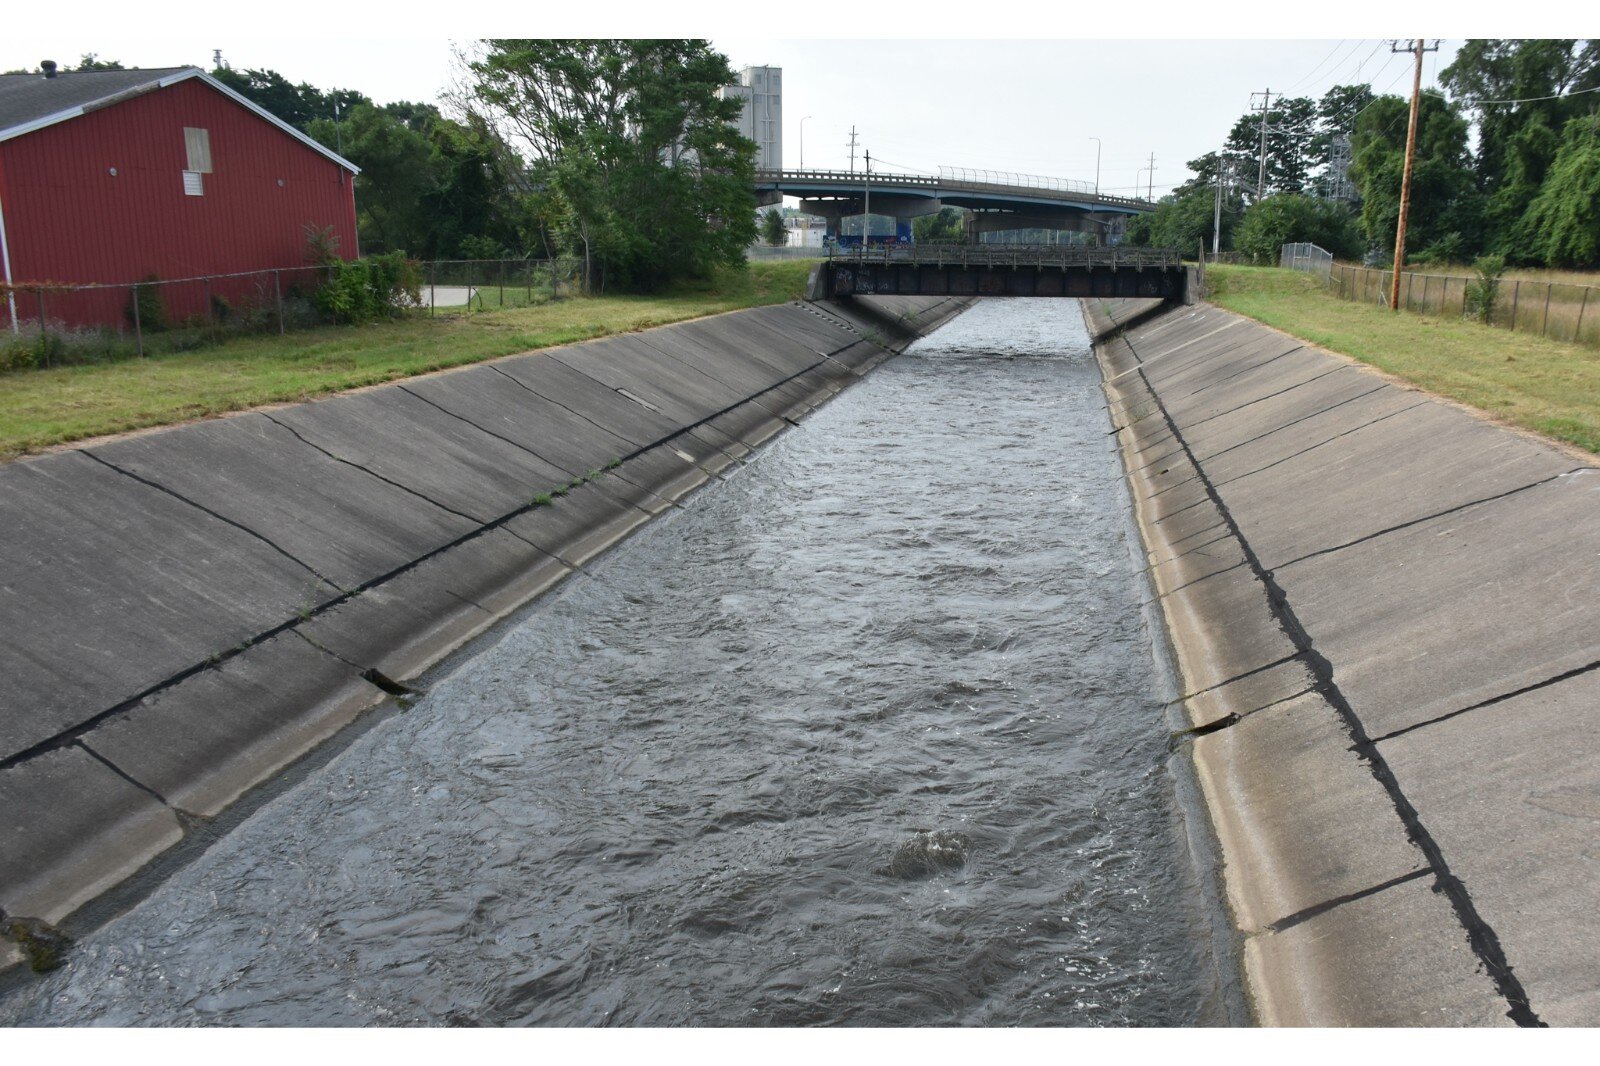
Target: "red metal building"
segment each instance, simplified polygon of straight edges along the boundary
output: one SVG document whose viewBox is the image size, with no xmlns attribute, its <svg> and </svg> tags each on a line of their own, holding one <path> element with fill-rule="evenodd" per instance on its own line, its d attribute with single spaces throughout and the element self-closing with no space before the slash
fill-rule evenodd
<svg viewBox="0 0 1600 1066">
<path fill-rule="evenodd" d="M 306 225 L 331 230 L 344 257 L 358 254 L 353 180 L 358 168 L 199 70 L 190 68 L 0 75 L 0 268 L 7 283 L 129 283 L 150 278 L 175 279 L 306 266 Z M 126 289 L 52 299 L 48 317 L 72 325 L 124 325 L 130 299 Z M 162 290 L 199 307 L 169 306 L 172 315 L 203 314 L 210 294 L 237 301 L 260 296 L 260 278 L 209 286 L 167 286 Z M 0 324 L 30 321 L 37 314 L 23 295 L 0 301 Z"/>
</svg>

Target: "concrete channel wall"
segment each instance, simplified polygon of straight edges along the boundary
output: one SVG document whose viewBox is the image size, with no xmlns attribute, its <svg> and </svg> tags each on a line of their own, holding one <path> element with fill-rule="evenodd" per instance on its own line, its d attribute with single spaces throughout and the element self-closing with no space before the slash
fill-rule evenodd
<svg viewBox="0 0 1600 1066">
<path fill-rule="evenodd" d="M 53 924 L 130 875 L 449 653 L 698 487 L 969 302 L 958 298 L 893 298 L 761 308 L 486 363 L 340 396 L 124 437 L 0 467 L 0 679 L 0 911 Z M 21 957 L 0 940 L 0 966 Z"/>
<path fill-rule="evenodd" d="M 1148 301 L 1103 302 L 1087 307 L 1152 572 L 1185 688 L 1191 751 L 1218 841 L 1249 994 L 1261 1023 L 1296 1025 L 1600 1025 L 1600 877 L 1600 473 L 1593 458 L 1519 433 L 1348 360 L 1212 306 L 1165 309 Z"/>
</svg>

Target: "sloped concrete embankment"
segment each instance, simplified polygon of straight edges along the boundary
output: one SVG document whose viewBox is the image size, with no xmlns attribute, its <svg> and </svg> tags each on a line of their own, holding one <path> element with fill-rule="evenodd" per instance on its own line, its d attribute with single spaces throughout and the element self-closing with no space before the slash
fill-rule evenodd
<svg viewBox="0 0 1600 1066">
<path fill-rule="evenodd" d="M 0 621 L 7 636 L 0 646 L 0 910 L 53 924 L 130 874 L 468 639 L 576 569 L 965 305 L 965 300 L 886 298 L 846 304 L 792 305 L 751 310 L 484 364 L 331 398 L 112 440 L 0 468 Z M 0 941 L 0 963 L 19 958 Z"/>
<path fill-rule="evenodd" d="M 1600 939 L 1600 739 L 1600 475 L 1590 459 L 1510 431 L 1465 410 L 1248 320 L 1208 306 L 1159 313 L 1131 301 L 1088 308 L 1154 581 L 1183 679 L 1194 761 L 1222 852 L 1227 899 L 1242 939 L 1243 965 L 1257 1017 L 1266 1024 L 1597 1025 L 1600 1014 L 1594 959 Z"/>
</svg>

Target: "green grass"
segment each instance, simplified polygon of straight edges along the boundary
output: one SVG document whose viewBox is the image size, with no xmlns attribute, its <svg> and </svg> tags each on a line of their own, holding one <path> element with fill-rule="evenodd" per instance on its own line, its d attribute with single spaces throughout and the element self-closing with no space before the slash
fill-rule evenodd
<svg viewBox="0 0 1600 1066">
<path fill-rule="evenodd" d="M 1324 348 L 1353 357 L 1429 391 L 1482 410 L 1494 418 L 1600 453 L 1600 352 L 1466 321 L 1456 317 L 1392 312 L 1375 304 L 1342 300 L 1326 291 L 1316 276 L 1281 269 L 1218 265 L 1206 268 L 1211 302 Z"/>
<path fill-rule="evenodd" d="M 365 327 L 331 327 L 290 334 L 237 338 L 217 347 L 113 363 L 0 374 L 0 460 L 91 437 L 178 422 L 275 403 L 295 401 L 503 356 L 749 307 L 785 302 L 800 297 L 812 263 L 776 259 L 721 272 L 711 280 L 648 296 L 601 296 L 470 314 L 412 312 L 402 319 Z"/>
</svg>

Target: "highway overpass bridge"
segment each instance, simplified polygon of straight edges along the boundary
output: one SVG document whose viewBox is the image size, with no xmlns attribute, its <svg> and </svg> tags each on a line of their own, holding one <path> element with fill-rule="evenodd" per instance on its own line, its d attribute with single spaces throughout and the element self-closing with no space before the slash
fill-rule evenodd
<svg viewBox="0 0 1600 1066">
<path fill-rule="evenodd" d="M 1101 234 L 1115 220 L 1152 211 L 1156 204 L 1145 200 L 1099 194 L 1090 183 L 942 166 L 939 176 L 818 170 L 757 170 L 755 187 L 760 205 L 779 204 L 785 196 L 800 198 L 802 211 L 826 219 L 828 236 L 838 236 L 841 218 L 862 215 L 869 195 L 872 213 L 906 221 L 951 206 L 970 210 L 969 238 L 988 232 L 1036 228 Z"/>
<path fill-rule="evenodd" d="M 1110 298 L 1157 298 L 1173 302 L 1189 302 L 1196 287 L 1177 250 L 1144 248 L 946 244 L 924 243 L 907 246 L 881 246 L 833 254 L 815 268 L 807 295 L 812 300 L 865 295 L 931 295 L 1097 297 Z"/>
</svg>

